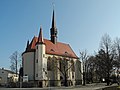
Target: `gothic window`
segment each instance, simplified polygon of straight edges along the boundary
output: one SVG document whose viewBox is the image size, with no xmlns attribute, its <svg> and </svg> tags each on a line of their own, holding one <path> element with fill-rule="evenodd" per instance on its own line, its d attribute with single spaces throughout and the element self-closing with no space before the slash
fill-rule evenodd
<svg viewBox="0 0 120 90">
<path fill-rule="evenodd" d="M 36 74 L 36 77 L 38 77 L 38 74 Z"/>
<path fill-rule="evenodd" d="M 52 61 L 50 57 L 48 57 L 47 64 L 47 70 L 50 71 L 52 70 Z"/>
<path fill-rule="evenodd" d="M 38 59 L 36 59 L 36 63 L 38 63 Z"/>
<path fill-rule="evenodd" d="M 54 58 L 52 59 L 54 63 L 53 63 L 56 67 L 57 63 L 57 58 L 56 57 L 52 57 Z"/>
<path fill-rule="evenodd" d="M 75 61 L 71 60 L 71 66 L 72 64 L 71 70 L 74 72 L 75 71 L 74 62 Z"/>
<path fill-rule="evenodd" d="M 62 70 L 62 59 L 60 57 L 59 64 L 60 70 Z"/>
<path fill-rule="evenodd" d="M 74 80 L 74 72 L 72 72 L 72 77 Z"/>
</svg>

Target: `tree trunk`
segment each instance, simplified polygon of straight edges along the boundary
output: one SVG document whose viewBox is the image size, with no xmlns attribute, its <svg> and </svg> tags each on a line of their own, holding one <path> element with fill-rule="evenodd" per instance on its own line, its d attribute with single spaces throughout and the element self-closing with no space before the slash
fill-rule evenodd
<svg viewBox="0 0 120 90">
<path fill-rule="evenodd" d="M 67 81 L 67 76 L 65 72 L 65 77 L 64 86 L 68 86 Z"/>
<path fill-rule="evenodd" d="M 85 76 L 85 72 L 83 72 L 83 85 L 87 84 L 86 83 L 85 80 L 86 82 L 85 78 L 86 80 Z"/>
<path fill-rule="evenodd" d="M 107 85 L 110 85 L 110 75 L 108 71 L 107 80 Z"/>
</svg>

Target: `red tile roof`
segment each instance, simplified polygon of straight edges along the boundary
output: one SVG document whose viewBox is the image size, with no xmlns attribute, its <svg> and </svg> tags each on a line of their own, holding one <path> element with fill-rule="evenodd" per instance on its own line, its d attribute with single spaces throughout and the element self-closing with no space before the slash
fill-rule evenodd
<svg viewBox="0 0 120 90">
<path fill-rule="evenodd" d="M 62 56 L 66 56 L 75 58 L 79 58 L 77 56 L 72 49 L 69 44 L 65 44 L 65 43 L 58 42 L 55 44 L 53 44 L 50 40 L 44 39 L 44 42 L 46 46 L 46 54 L 57 55 Z M 35 46 L 38 40 L 38 37 L 34 37 L 31 42 L 28 48 L 28 51 L 35 50 Z"/>
</svg>

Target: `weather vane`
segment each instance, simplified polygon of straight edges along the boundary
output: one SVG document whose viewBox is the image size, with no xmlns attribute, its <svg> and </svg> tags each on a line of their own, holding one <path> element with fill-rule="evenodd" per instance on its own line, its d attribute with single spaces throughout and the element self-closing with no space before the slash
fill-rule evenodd
<svg viewBox="0 0 120 90">
<path fill-rule="evenodd" d="M 54 0 L 52 2 L 53 10 L 55 6 L 55 4 Z"/>
</svg>

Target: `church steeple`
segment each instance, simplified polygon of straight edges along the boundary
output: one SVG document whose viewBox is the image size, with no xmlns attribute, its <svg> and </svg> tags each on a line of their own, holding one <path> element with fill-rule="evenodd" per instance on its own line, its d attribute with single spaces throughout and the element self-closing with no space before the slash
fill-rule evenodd
<svg viewBox="0 0 120 90">
<path fill-rule="evenodd" d="M 40 27 L 40 30 L 37 43 L 39 43 L 43 44 L 44 42 L 43 36 L 42 33 L 42 27 Z"/>
<path fill-rule="evenodd" d="M 50 30 L 51 34 L 51 43 L 52 41 L 55 45 L 57 42 L 57 31 L 55 19 L 54 11 L 53 9 L 52 22 L 52 26 Z"/>
</svg>

